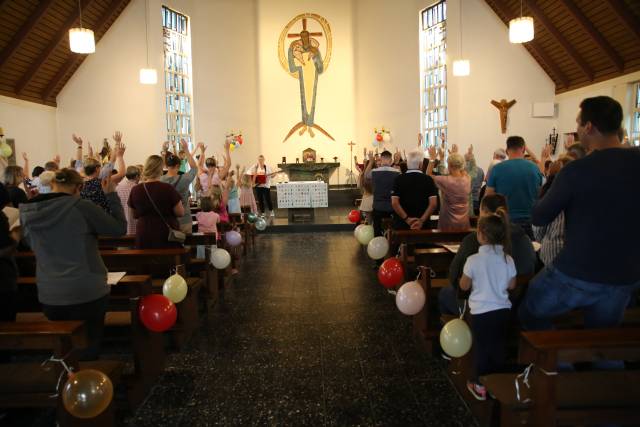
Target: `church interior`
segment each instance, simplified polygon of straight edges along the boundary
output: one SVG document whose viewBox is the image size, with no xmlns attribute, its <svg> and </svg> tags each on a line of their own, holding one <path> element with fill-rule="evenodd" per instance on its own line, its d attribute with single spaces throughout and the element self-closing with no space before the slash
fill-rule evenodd
<svg viewBox="0 0 640 427">
<path fill-rule="evenodd" d="M 0 0 L 0 254 L 0 426 L 234 426 L 238 425 L 387 426 L 640 426 L 640 94 L 640 1 L 625 0 Z"/>
</svg>

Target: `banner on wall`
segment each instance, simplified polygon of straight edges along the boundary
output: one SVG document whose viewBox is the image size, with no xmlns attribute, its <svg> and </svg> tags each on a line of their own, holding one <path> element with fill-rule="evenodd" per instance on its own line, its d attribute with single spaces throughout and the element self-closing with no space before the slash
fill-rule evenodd
<svg viewBox="0 0 640 427">
<path fill-rule="evenodd" d="M 299 82 L 301 110 L 301 121 L 293 126 L 282 142 L 284 142 L 297 131 L 301 137 L 307 131 L 311 137 L 315 137 L 314 129 L 320 132 L 332 140 L 335 140 L 330 134 L 315 122 L 316 100 L 318 85 L 318 77 L 326 71 L 330 63 L 332 50 L 332 37 L 330 25 L 326 19 L 319 15 L 312 13 L 304 13 L 294 17 L 283 29 L 278 40 L 278 53 L 280 62 L 284 70 Z M 301 30 L 296 33 L 294 28 L 301 24 Z"/>
</svg>

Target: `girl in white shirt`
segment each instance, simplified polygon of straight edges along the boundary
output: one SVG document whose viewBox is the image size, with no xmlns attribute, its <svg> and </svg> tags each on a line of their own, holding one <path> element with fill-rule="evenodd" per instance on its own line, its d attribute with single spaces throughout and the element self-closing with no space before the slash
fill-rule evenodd
<svg viewBox="0 0 640 427">
<path fill-rule="evenodd" d="M 514 261 L 508 253 L 510 249 L 510 237 L 509 223 L 506 211 L 500 207 L 495 214 L 480 217 L 477 229 L 477 237 L 480 244 L 479 252 L 469 257 L 464 265 L 463 274 L 460 280 L 460 289 L 465 290 L 471 289 L 469 304 L 473 337 L 474 363 L 474 378 L 467 382 L 467 387 L 477 400 L 486 400 L 486 388 L 478 381 L 481 376 L 499 371 L 504 363 L 506 329 L 509 322 L 511 304 L 507 290 L 515 288 L 516 282 L 516 271 Z"/>
</svg>

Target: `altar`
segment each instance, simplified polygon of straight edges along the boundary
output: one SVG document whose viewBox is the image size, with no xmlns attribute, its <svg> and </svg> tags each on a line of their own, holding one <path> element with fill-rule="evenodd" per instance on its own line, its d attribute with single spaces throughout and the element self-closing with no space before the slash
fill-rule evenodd
<svg viewBox="0 0 640 427">
<path fill-rule="evenodd" d="M 276 166 L 287 174 L 290 181 L 318 181 L 320 180 L 327 184 L 334 171 L 341 165 L 337 162 L 331 163 L 303 162 L 305 163 L 281 163 Z"/>
</svg>

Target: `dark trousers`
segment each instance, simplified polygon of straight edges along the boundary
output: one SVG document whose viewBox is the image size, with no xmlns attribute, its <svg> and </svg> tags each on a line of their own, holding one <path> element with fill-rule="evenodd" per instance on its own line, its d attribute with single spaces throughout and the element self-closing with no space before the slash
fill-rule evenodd
<svg viewBox="0 0 640 427">
<path fill-rule="evenodd" d="M 104 319 L 108 304 L 109 298 L 109 294 L 97 300 L 80 304 L 60 306 L 56 305 L 42 305 L 44 313 L 49 320 L 54 321 L 66 321 L 71 320 L 84 321 L 88 339 L 88 347 L 83 350 L 79 355 L 80 360 L 96 360 L 100 353 L 100 347 L 103 336 L 104 328 Z"/>
<path fill-rule="evenodd" d="M 270 210 L 268 211 L 273 211 L 272 203 L 270 193 L 270 189 L 263 187 L 255 187 L 256 199 L 258 203 L 260 212 L 265 214 L 265 206 Z"/>
<path fill-rule="evenodd" d="M 512 220 L 512 223 L 519 225 L 531 240 L 534 241 L 535 239 L 533 232 L 531 221 L 530 219 L 520 219 L 516 220 Z"/>
<path fill-rule="evenodd" d="M 473 338 L 473 351 L 475 380 L 478 381 L 479 377 L 485 375 L 497 372 L 503 367 L 505 359 L 506 332 L 510 319 L 510 309 L 501 309 L 477 315 L 471 315 L 471 323 Z"/>
<path fill-rule="evenodd" d="M 373 220 L 374 236 L 382 236 L 384 231 L 382 225 L 383 219 L 392 217 L 392 212 L 373 210 Z"/>
</svg>

